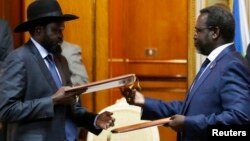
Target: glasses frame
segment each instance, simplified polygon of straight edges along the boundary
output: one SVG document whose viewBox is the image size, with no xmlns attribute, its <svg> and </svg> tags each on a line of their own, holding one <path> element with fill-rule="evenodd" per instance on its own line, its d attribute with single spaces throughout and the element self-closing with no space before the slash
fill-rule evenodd
<svg viewBox="0 0 250 141">
<path fill-rule="evenodd" d="M 211 29 L 215 27 L 213 26 L 209 26 L 207 27 L 202 27 L 198 28 L 200 27 L 195 27 L 195 28 L 194 32 L 197 33 L 199 33 L 206 29 L 212 30 Z"/>
</svg>

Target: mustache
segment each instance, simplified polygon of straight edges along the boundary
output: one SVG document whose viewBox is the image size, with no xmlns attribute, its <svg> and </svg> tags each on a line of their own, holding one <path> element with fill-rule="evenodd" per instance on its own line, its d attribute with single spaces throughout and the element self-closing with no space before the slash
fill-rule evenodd
<svg viewBox="0 0 250 141">
<path fill-rule="evenodd" d="M 59 44 L 55 44 L 51 46 L 44 46 L 44 47 L 48 52 L 53 54 L 54 55 L 60 55 L 62 52 L 61 44 L 63 43 L 57 43 Z"/>
<path fill-rule="evenodd" d="M 58 46 L 62 46 L 62 42 L 60 42 L 56 45 Z"/>
<path fill-rule="evenodd" d="M 61 46 L 63 42 L 63 39 L 61 37 L 58 41 L 57 45 Z"/>
</svg>

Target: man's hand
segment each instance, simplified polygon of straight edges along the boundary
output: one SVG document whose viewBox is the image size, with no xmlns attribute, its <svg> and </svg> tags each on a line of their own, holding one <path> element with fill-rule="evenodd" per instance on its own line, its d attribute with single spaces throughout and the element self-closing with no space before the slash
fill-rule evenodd
<svg viewBox="0 0 250 141">
<path fill-rule="evenodd" d="M 62 87 L 52 96 L 52 100 L 55 106 L 56 105 L 63 105 L 74 104 L 76 101 L 76 95 L 73 93 L 65 93 L 65 91 L 66 87 Z"/>
<path fill-rule="evenodd" d="M 130 88 L 124 87 L 120 89 L 123 96 L 125 97 L 127 102 L 132 105 L 140 106 L 142 107 L 144 105 L 145 99 L 143 95 L 135 89 L 133 87 L 132 89 Z"/>
<path fill-rule="evenodd" d="M 177 132 L 182 131 L 184 126 L 184 124 L 185 116 L 181 115 L 175 115 L 171 117 L 170 120 L 171 120 L 168 124 L 169 128 L 170 127 Z"/>
<path fill-rule="evenodd" d="M 96 122 L 96 124 L 99 128 L 104 129 L 108 129 L 109 127 L 113 127 L 114 125 L 115 119 L 112 117 L 113 113 L 111 112 L 106 111 L 98 115 Z"/>
</svg>

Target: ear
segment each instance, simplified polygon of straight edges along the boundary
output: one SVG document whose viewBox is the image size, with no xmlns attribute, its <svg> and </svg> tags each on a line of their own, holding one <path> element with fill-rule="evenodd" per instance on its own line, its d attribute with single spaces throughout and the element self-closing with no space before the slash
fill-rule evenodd
<svg viewBox="0 0 250 141">
<path fill-rule="evenodd" d="M 212 30 L 211 35 L 212 33 L 212 38 L 214 39 L 219 38 L 220 34 L 220 28 L 216 26 L 217 27 L 212 27 L 211 32 Z"/>
</svg>

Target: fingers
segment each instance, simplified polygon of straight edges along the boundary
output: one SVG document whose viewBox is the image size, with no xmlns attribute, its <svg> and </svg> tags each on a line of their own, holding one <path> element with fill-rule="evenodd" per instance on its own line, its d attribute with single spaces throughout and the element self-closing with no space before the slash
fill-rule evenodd
<svg viewBox="0 0 250 141">
<path fill-rule="evenodd" d="M 74 95 L 73 95 L 66 93 L 65 92 L 66 87 L 64 87 L 60 88 L 52 97 L 52 100 L 55 105 L 63 105 L 74 104 L 78 102 L 79 98 Z"/>
<path fill-rule="evenodd" d="M 111 112 L 106 111 L 104 112 L 99 115 L 98 116 L 96 123 L 96 125 L 103 129 L 107 129 L 114 126 L 115 120 L 112 116 L 114 114 Z"/>
<path fill-rule="evenodd" d="M 115 124 L 115 119 L 113 117 L 110 121 L 109 119 L 108 122 L 106 124 L 105 129 L 107 129 L 114 126 Z"/>
<path fill-rule="evenodd" d="M 109 121 L 109 127 L 113 127 L 115 124 L 115 119 L 114 118 L 110 120 Z"/>
<path fill-rule="evenodd" d="M 175 118 L 175 115 L 174 115 L 169 118 L 172 120 L 176 119 Z"/>
<path fill-rule="evenodd" d="M 65 99 L 69 102 L 67 103 L 77 103 L 79 100 L 79 95 L 75 92 L 72 92 L 68 93 L 64 93 L 64 95 Z M 63 87 L 64 91 L 68 89 L 68 88 L 72 88 L 68 86 L 64 86 L 66 87 Z"/>
<path fill-rule="evenodd" d="M 67 95 L 73 96 L 77 96 L 85 92 L 86 90 L 86 88 L 85 88 L 71 89 L 75 87 L 74 86 L 72 87 L 68 86 L 64 86 L 64 88 L 66 92 Z"/>
<path fill-rule="evenodd" d="M 102 114 L 107 114 L 105 115 L 109 116 L 113 115 L 113 112 L 106 111 Z"/>
<path fill-rule="evenodd" d="M 175 115 L 171 117 L 170 120 L 169 124 L 168 125 L 174 130 L 178 132 L 178 131 L 182 131 L 184 126 L 185 116 L 181 115 Z"/>
<path fill-rule="evenodd" d="M 78 103 L 79 101 L 79 96 L 75 96 L 75 103 Z"/>
<path fill-rule="evenodd" d="M 122 94 L 126 99 L 126 100 L 129 104 L 133 104 L 134 102 L 136 91 L 136 89 L 132 88 L 132 89 L 124 87 L 125 88 L 122 88 L 120 89 Z"/>
<path fill-rule="evenodd" d="M 132 89 L 130 93 L 127 97 L 127 101 L 131 103 L 134 102 L 136 91 L 136 89 Z"/>
</svg>

